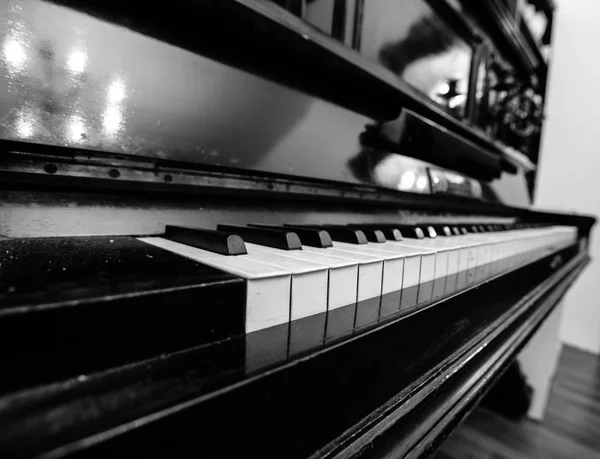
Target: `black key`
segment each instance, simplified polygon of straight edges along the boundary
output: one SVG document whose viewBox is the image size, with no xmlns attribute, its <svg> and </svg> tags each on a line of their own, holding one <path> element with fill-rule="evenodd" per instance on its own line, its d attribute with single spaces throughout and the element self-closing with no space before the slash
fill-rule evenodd
<svg viewBox="0 0 600 459">
<path fill-rule="evenodd" d="M 363 231 L 369 242 L 382 243 L 386 242 L 386 237 L 382 231 L 376 228 L 371 227 L 367 227 L 360 225 L 352 225 L 352 224 L 347 227 Z"/>
<path fill-rule="evenodd" d="M 224 225 L 218 224 L 217 229 L 224 232 L 239 235 L 246 241 L 260 245 L 286 250 L 301 250 L 302 246 L 299 236 L 291 231 L 285 232 L 262 228 L 237 226 L 233 225 Z"/>
<path fill-rule="evenodd" d="M 400 241 L 403 240 L 403 235 L 401 231 L 399 229 L 395 228 L 382 228 L 381 230 L 385 236 L 388 240 L 396 241 Z"/>
<path fill-rule="evenodd" d="M 460 230 L 463 235 L 465 235 L 469 233 L 469 229 L 468 231 L 467 227 L 463 226 L 459 228 L 461 229 Z"/>
<path fill-rule="evenodd" d="M 348 225 L 360 229 L 367 228 L 371 229 L 375 229 L 381 232 L 387 240 L 396 241 L 401 241 L 403 238 L 402 232 L 397 228 L 392 225 L 380 224 L 358 224 L 354 225 Z"/>
<path fill-rule="evenodd" d="M 243 239 L 239 236 L 213 230 L 167 225 L 164 238 L 177 242 L 198 248 L 225 255 L 239 255 L 248 254 Z"/>
<path fill-rule="evenodd" d="M 390 224 L 384 226 L 388 227 L 393 228 L 400 230 L 403 236 L 407 238 L 418 239 L 423 239 L 425 236 L 423 229 L 418 226 L 414 225 L 404 224 Z"/>
<path fill-rule="evenodd" d="M 429 224 L 428 226 L 432 227 L 438 235 L 445 236 L 452 236 L 452 232 L 450 228 L 446 225 L 445 225 L 437 223 L 435 224 Z"/>
<path fill-rule="evenodd" d="M 249 224 L 249 226 L 254 227 L 269 229 L 282 232 L 288 232 L 292 231 L 298 235 L 303 245 L 320 248 L 333 247 L 331 236 L 326 231 L 322 230 L 291 226 L 287 227 L 259 224 Z"/>
<path fill-rule="evenodd" d="M 300 227 L 305 227 L 315 229 L 321 229 L 327 231 L 334 241 L 356 244 L 367 244 L 368 240 L 363 231 L 344 226 L 330 225 L 300 225 Z M 289 227 L 294 226 L 287 224 L 283 226 Z"/>
<path fill-rule="evenodd" d="M 437 237 L 437 233 L 435 229 L 431 226 L 426 226 L 425 229 L 425 234 L 430 238 L 435 238 Z"/>
<path fill-rule="evenodd" d="M 462 235 L 462 232 L 461 232 L 459 227 L 453 226 L 451 229 L 453 235 L 457 236 Z"/>
<path fill-rule="evenodd" d="M 245 333 L 245 280 L 140 241 L 132 237 L 117 236 L 113 237 L 87 237 L 12 239 L 0 241 L 0 261 L 2 268 L 0 279 L 0 356 L 3 362 L 3 376 L 0 380 L 0 393 L 115 367 L 162 354 L 230 338 Z"/>
</svg>

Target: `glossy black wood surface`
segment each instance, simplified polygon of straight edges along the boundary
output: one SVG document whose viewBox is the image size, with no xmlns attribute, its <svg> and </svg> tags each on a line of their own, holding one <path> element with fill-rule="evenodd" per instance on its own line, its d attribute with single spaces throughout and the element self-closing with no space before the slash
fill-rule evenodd
<svg viewBox="0 0 600 459">
<path fill-rule="evenodd" d="M 467 175 L 487 181 L 500 178 L 503 171 L 508 170 L 513 173 L 517 172 L 516 168 L 510 167 L 502 161 L 502 158 L 494 155 L 487 154 L 474 144 L 444 129 L 432 122 L 410 111 L 403 111 L 400 118 L 399 127 L 393 130 L 393 135 L 384 132 L 378 133 L 374 130 L 367 131 L 363 136 L 363 141 L 369 146 L 379 146 L 384 150 L 394 152 L 413 157 L 444 167 L 450 167 L 456 170 L 455 164 L 460 164 L 460 170 Z"/>
<path fill-rule="evenodd" d="M 0 150 L 25 152 L 59 156 L 80 162 L 92 162 L 78 169 L 76 176 L 91 175 L 125 183 L 128 178 L 141 176 L 137 170 L 132 176 L 99 155 L 100 151 L 126 155 L 126 163 L 155 169 L 173 162 L 227 171 L 274 174 L 363 185 L 365 177 L 350 164 L 370 151 L 360 140 L 369 127 L 381 123 L 402 124 L 397 118 L 402 109 L 409 109 L 440 126 L 439 139 L 447 129 L 452 141 L 428 142 L 427 133 L 414 130 L 425 157 L 443 159 L 443 163 L 491 180 L 501 169 L 509 172 L 488 184 L 492 190 L 485 199 L 513 205 L 528 205 L 525 177 L 501 160 L 502 151 L 482 132 L 456 120 L 436 104 L 376 64 L 322 35 L 275 6 L 252 0 L 227 0 L 214 4 L 207 2 L 173 2 L 168 10 L 136 9 L 134 2 L 58 2 L 74 8 L 66 8 L 39 0 L 12 0 L 4 4 L 0 34 L 3 43 L 0 110 Z M 471 151 L 474 144 L 486 167 L 480 172 L 452 152 L 458 148 Z M 47 175 L 62 175 L 65 167 L 47 156 L 41 170 Z M 180 174 L 172 171 L 150 176 L 169 185 L 179 185 Z"/>
<path fill-rule="evenodd" d="M 375 329 L 321 350 L 306 350 L 305 358 L 296 360 L 304 354 L 294 355 L 288 363 L 281 362 L 270 371 L 261 371 L 251 378 L 244 364 L 248 349 L 246 341 L 235 340 L 97 374 L 80 381 L 72 380 L 3 399 L 1 449 L 15 448 L 28 454 L 51 450 L 106 429 L 111 434 L 95 438 L 91 444 L 73 444 L 82 456 L 105 456 L 113 451 L 140 453 L 200 454 L 210 457 L 228 457 L 250 453 L 262 457 L 307 457 L 331 443 L 322 453 L 331 454 L 336 448 L 345 446 L 353 431 L 361 430 L 381 418 L 387 407 L 402 406 L 407 410 L 418 407 L 414 402 L 442 390 L 447 379 L 443 374 L 452 374 L 461 368 L 459 356 L 493 337 L 527 311 L 533 312 L 525 296 L 536 285 L 541 286 L 557 267 L 550 267 L 552 257 L 437 305 L 400 319 L 390 319 Z M 563 252 L 564 263 L 577 253 L 573 249 Z M 54 424 L 54 415 L 61 412 L 60 428 Z M 56 452 L 61 455 L 71 451 L 70 447 Z M 565 274 L 579 264 L 570 264 Z"/>
<path fill-rule="evenodd" d="M 4 377 L 0 381 L 0 393 L 79 375 L 185 348 L 242 335 L 245 331 L 245 283 L 242 279 L 184 258 L 129 237 L 105 237 L 9 239 L 0 241 L 0 352 L 2 356 Z"/>
<path fill-rule="evenodd" d="M 339 46 L 269 3 L 225 0 L 208 8 L 207 2 L 173 2 L 167 10 L 147 7 L 143 11 L 128 2 L 77 2 L 74 7 L 116 23 L 112 24 L 77 11 L 41 1 L 12 0 L 4 5 L 0 32 L 4 45 L 3 64 L 0 137 L 7 140 L 127 154 L 139 156 L 356 183 L 360 182 L 347 163 L 362 151 L 360 136 L 370 124 L 395 120 L 403 107 L 412 109 L 479 146 L 483 154 L 501 156 L 500 150 L 484 134 L 453 118 L 435 103 L 352 51 Z M 194 17 L 194 28 L 185 21 Z M 452 163 L 460 170 L 460 161 Z"/>
</svg>

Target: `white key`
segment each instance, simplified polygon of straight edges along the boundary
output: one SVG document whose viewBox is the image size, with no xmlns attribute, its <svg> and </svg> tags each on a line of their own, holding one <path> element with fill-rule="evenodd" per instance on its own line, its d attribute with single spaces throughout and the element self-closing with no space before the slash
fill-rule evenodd
<svg viewBox="0 0 600 459">
<path fill-rule="evenodd" d="M 435 300 L 441 299 L 446 293 L 449 271 L 455 274 L 458 270 L 458 265 L 459 247 L 450 245 L 445 241 L 434 239 L 407 239 L 394 242 L 399 245 L 411 247 L 433 253 L 435 258 L 431 289 L 432 293 L 431 298 Z M 452 260 L 453 265 L 450 269 L 450 260 Z M 426 259 L 425 265 L 426 267 L 428 262 Z M 455 284 L 455 280 L 451 281 Z"/>
<path fill-rule="evenodd" d="M 334 290 L 339 296 L 340 288 L 331 289 L 331 266 L 316 255 L 309 253 L 303 255 L 304 250 L 281 250 L 246 242 L 246 248 L 248 255 L 262 262 L 284 269 L 288 269 L 292 271 L 291 319 L 289 333 L 289 352 L 290 356 L 321 346 L 325 338 L 325 332 L 327 308 L 331 294 Z M 353 277 L 348 277 L 346 268 L 349 267 L 352 275 L 352 266 L 348 263 L 339 263 L 339 270 L 334 270 L 334 279 L 339 275 L 356 284 L 356 269 Z M 310 270 L 309 274 L 312 278 L 307 278 L 306 269 Z M 350 304 L 355 300 L 350 299 Z"/>
<path fill-rule="evenodd" d="M 337 257 L 331 253 L 327 253 L 327 249 L 320 249 L 320 252 L 304 250 L 283 250 L 259 245 L 251 243 L 246 243 L 246 247 L 249 254 L 254 254 L 262 252 L 268 252 L 291 258 L 307 261 L 326 267 L 329 271 L 327 309 L 331 310 L 351 305 L 356 303 L 358 291 L 358 262 L 350 260 L 346 258 Z"/>
<path fill-rule="evenodd" d="M 359 319 L 359 324 L 364 321 L 373 320 L 373 316 L 379 307 L 383 274 L 383 258 L 358 252 L 331 248 L 326 249 L 303 246 L 303 251 L 331 255 L 358 263 L 358 285 L 355 305 L 352 316 L 352 329 L 355 326 L 358 307 L 361 306 L 361 316 Z M 332 313 L 334 320 L 328 320 L 326 338 L 335 338 L 340 335 L 345 333 L 345 319 L 342 315 L 348 315 L 344 312 L 349 308 L 344 307 L 337 310 Z M 369 313 L 369 319 L 365 319 L 362 315 Z"/>
<path fill-rule="evenodd" d="M 334 242 L 334 247 L 340 247 L 346 250 L 352 250 L 380 257 L 384 260 L 382 287 L 382 319 L 402 309 L 413 306 L 417 303 L 418 286 L 415 282 L 416 272 L 415 268 L 418 263 L 420 271 L 420 251 L 409 248 L 402 248 L 392 244 L 384 243 L 370 243 L 362 245 L 358 245 Z M 401 305 L 395 307 L 399 299 Z"/>
<path fill-rule="evenodd" d="M 400 311 L 400 304 L 402 292 L 402 281 L 404 269 L 404 260 L 402 256 L 386 251 L 379 250 L 373 247 L 381 244 L 364 244 L 360 245 L 333 241 L 334 248 L 348 252 L 373 256 L 383 262 L 382 276 L 379 288 L 380 293 L 379 302 L 375 303 L 359 303 L 357 307 L 357 313 L 356 324 L 357 328 L 374 323 L 380 319 L 394 314 Z"/>
<path fill-rule="evenodd" d="M 291 272 L 249 259 L 248 255 L 230 256 L 222 255 L 196 248 L 158 237 L 151 237 L 147 238 L 139 238 L 139 240 L 169 251 L 240 277 L 246 279 L 246 309 L 245 328 L 247 333 L 289 323 L 290 314 Z"/>
<path fill-rule="evenodd" d="M 243 255 L 245 258 L 266 264 L 292 273 L 291 290 L 290 320 L 293 321 L 320 314 L 326 313 L 328 293 L 327 292 L 328 270 L 326 266 L 265 251 L 249 251 L 248 255 Z"/>
<path fill-rule="evenodd" d="M 404 243 L 404 241 L 386 241 L 385 243 L 376 245 L 388 250 L 393 251 L 404 256 L 405 260 L 404 275 L 402 289 L 402 310 L 418 304 L 427 303 L 433 299 L 434 286 L 434 282 L 436 278 L 436 260 L 438 255 L 437 251 L 430 247 L 414 246 Z M 446 268 L 447 262 L 440 263 L 440 268 Z"/>
</svg>

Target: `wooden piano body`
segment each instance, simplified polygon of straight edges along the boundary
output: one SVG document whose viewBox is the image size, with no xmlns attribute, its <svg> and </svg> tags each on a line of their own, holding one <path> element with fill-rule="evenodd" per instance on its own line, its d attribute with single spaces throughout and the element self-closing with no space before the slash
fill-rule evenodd
<svg viewBox="0 0 600 459">
<path fill-rule="evenodd" d="M 0 345 L 3 367 L 0 385 L 0 451 L 4 457 L 106 456 L 110 454 L 227 457 L 429 457 L 496 381 L 588 263 L 587 247 L 594 217 L 530 210 L 535 174 L 506 151 L 513 138 L 504 125 L 492 125 L 474 81 L 494 52 L 513 64 L 515 75 L 543 95 L 546 69 L 535 43 L 514 26 L 502 2 L 440 2 L 434 9 L 469 47 L 468 91 L 454 96 L 458 105 L 425 94 L 366 55 L 367 29 L 360 34 L 360 18 L 367 22 L 374 2 L 329 2 L 332 27 L 324 33 L 307 24 L 314 1 L 205 0 L 162 3 L 12 0 L 0 5 L 0 37 L 3 55 L 0 82 Z M 139 240 L 164 236 L 166 225 L 211 229 L 223 224 L 244 226 L 250 224 L 320 226 L 333 233 L 350 224 L 367 232 L 381 224 L 411 228 L 447 227 L 449 245 L 468 240 L 495 248 L 531 233 L 544 238 L 552 228 L 571 228 L 569 243 L 534 246 L 535 236 L 506 258 L 494 258 L 470 280 L 410 305 L 384 314 L 382 298 L 362 320 L 356 304 L 348 305 L 350 324 L 341 333 L 329 333 L 336 317 L 332 309 L 250 333 L 244 326 L 245 282 Z M 537 163 L 539 136 L 519 145 Z"/>
</svg>

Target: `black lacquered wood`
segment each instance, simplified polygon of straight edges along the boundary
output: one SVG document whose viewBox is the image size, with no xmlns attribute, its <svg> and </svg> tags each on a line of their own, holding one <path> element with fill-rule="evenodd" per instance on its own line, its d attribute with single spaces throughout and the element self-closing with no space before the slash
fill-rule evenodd
<svg viewBox="0 0 600 459">
<path fill-rule="evenodd" d="M 343 226 L 329 225 L 301 225 L 299 226 L 315 229 L 321 229 L 327 231 L 331 235 L 332 240 L 340 242 L 345 242 L 353 244 L 365 244 L 369 241 L 363 231 Z M 295 225 L 284 224 L 287 227 L 291 227 Z"/>
<path fill-rule="evenodd" d="M 320 248 L 332 247 L 332 241 L 331 237 L 327 232 L 327 231 L 296 226 L 285 227 L 281 226 L 260 224 L 249 224 L 249 226 L 273 230 L 283 232 L 288 232 L 292 231 L 299 236 L 302 245 Z"/>
<path fill-rule="evenodd" d="M 446 168 L 452 169 L 481 180 L 491 180 L 500 176 L 504 170 L 513 173 L 517 171 L 512 165 L 502 161 L 500 157 L 485 151 L 467 139 L 450 131 L 441 129 L 432 121 L 410 110 L 403 110 L 400 118 L 403 129 L 393 129 L 388 132 L 383 128 L 380 132 L 375 129 L 366 131 L 362 138 L 363 142 L 371 147 L 394 152 L 407 156 L 411 156 Z"/>
<path fill-rule="evenodd" d="M 283 232 L 264 228 L 250 227 L 231 225 L 224 225 L 218 224 L 217 229 L 224 232 L 238 235 L 243 238 L 246 242 L 250 242 L 270 247 L 286 250 L 300 250 L 302 247 L 300 239 L 294 232 Z"/>
<path fill-rule="evenodd" d="M 219 341 L 245 332 L 245 280 L 129 237 L 103 237 L 8 239 L 0 242 L 0 357 L 3 362 L 3 376 L 0 380 L 0 393 L 88 373 L 192 346 Z"/>
<path fill-rule="evenodd" d="M 239 255 L 248 254 L 243 240 L 240 236 L 219 231 L 195 228 L 167 225 L 165 231 L 165 238 L 187 245 L 225 255 Z"/>
</svg>

